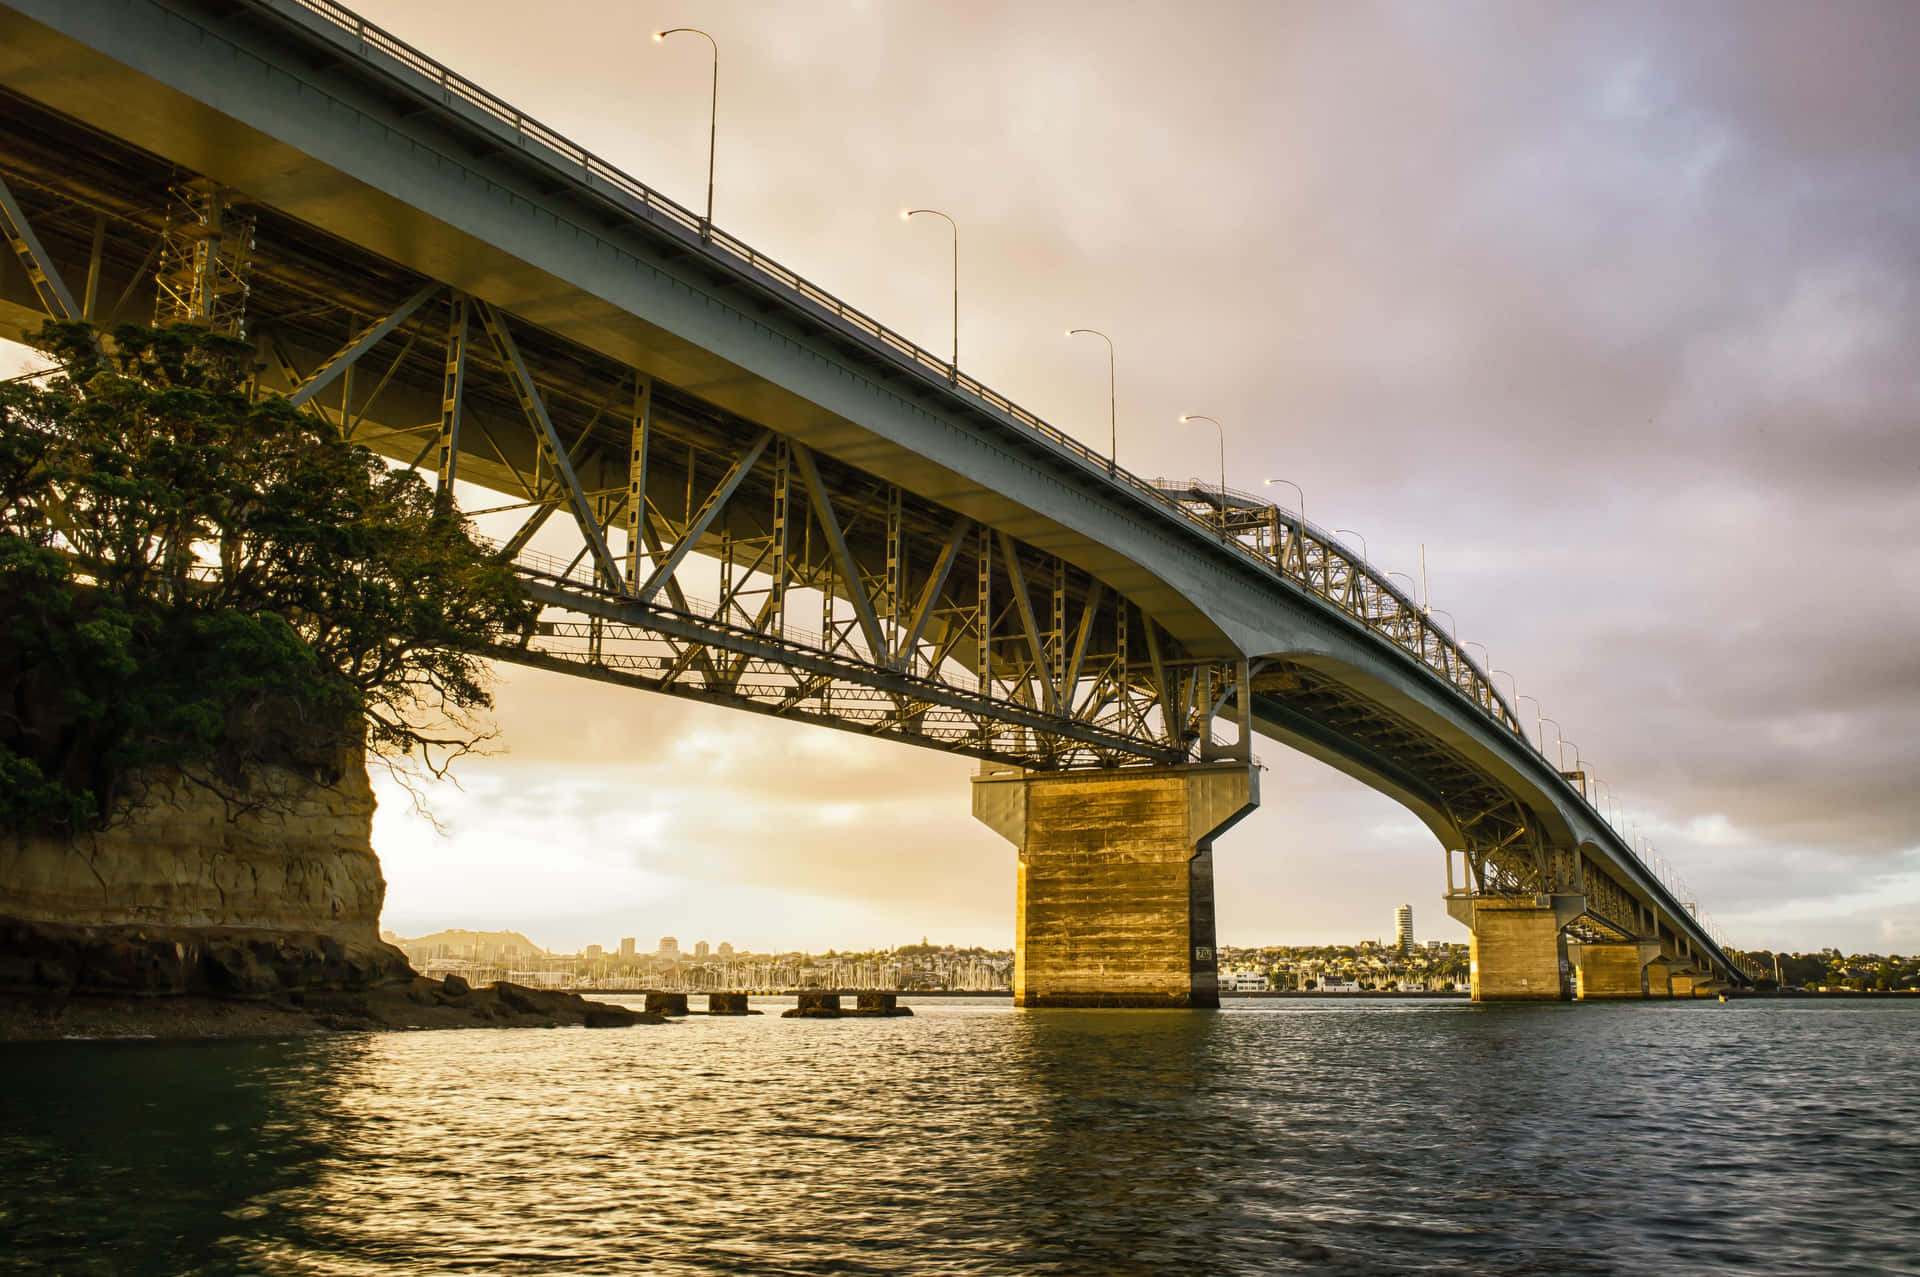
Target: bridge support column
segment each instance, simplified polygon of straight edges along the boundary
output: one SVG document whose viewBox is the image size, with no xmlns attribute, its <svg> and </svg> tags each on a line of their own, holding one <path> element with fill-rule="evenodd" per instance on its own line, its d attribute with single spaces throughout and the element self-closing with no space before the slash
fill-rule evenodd
<svg viewBox="0 0 1920 1277">
<path fill-rule="evenodd" d="M 1668 999 L 1672 997 L 1670 969 L 1665 962 L 1657 960 L 1647 966 L 1645 971 L 1647 987 L 1647 996 L 1651 999 Z"/>
<path fill-rule="evenodd" d="M 988 766 L 973 780 L 973 814 L 1019 850 L 1014 1001 L 1018 1007 L 1109 1007 L 1210 1008 L 1218 1006 L 1212 866 L 1212 839 L 1258 806 L 1258 772 L 1243 762 L 1089 772 L 1039 773 Z"/>
<path fill-rule="evenodd" d="M 1614 943 L 1583 943 L 1570 947 L 1576 976 L 1577 997 L 1581 1000 L 1619 999 L 1637 999 L 1648 997 L 1648 963 L 1659 956 L 1659 947 L 1656 941 L 1625 941 Z"/>
<path fill-rule="evenodd" d="M 1568 992 L 1562 969 L 1568 953 L 1563 928 L 1585 911 L 1585 897 L 1571 894 L 1510 897 L 1462 895 L 1447 897 L 1448 913 L 1470 929 L 1470 990 L 1474 1001 L 1517 1001 L 1566 1000 Z"/>
</svg>

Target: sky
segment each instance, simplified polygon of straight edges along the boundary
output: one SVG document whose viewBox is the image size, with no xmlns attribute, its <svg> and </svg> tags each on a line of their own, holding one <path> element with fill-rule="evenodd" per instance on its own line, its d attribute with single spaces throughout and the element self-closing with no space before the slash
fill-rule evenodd
<svg viewBox="0 0 1920 1277">
<path fill-rule="evenodd" d="M 935 352 L 952 342 L 947 225 L 898 215 L 907 206 L 942 208 L 959 224 L 959 358 L 972 374 L 1100 449 L 1107 443 L 1105 348 L 1062 330 L 1100 327 L 1116 345 L 1119 461 L 1144 476 L 1215 477 L 1218 441 L 1191 413 L 1223 422 L 1229 485 L 1297 482 L 1312 521 L 1349 534 L 1375 565 L 1419 575 L 1423 546 L 1432 603 L 1550 716 L 1545 743 L 1569 742 L 1739 948 L 1920 950 L 1920 76 L 1920 6 L 1905 4 L 824 3 L 548 0 L 533 24 L 513 0 L 361 0 L 360 11 L 686 205 L 705 201 L 709 50 L 696 36 L 650 41 L 659 27 L 702 26 L 720 45 L 715 221 Z M 386 780 L 374 834 L 390 883 L 385 925 L 410 936 L 448 926 L 513 927 L 556 949 L 666 935 L 755 948 L 858 948 L 920 939 L 1011 946 L 1015 856 L 969 815 L 968 761 L 511 668 L 497 686 L 501 752 L 427 794 L 442 835 Z M 1444 914 L 1442 849 L 1402 808 L 1329 769 L 1266 741 L 1261 808 L 1215 848 L 1221 943 L 1344 942 L 1392 934 L 1392 908 L 1410 901 L 1420 937 L 1466 938 Z"/>
</svg>

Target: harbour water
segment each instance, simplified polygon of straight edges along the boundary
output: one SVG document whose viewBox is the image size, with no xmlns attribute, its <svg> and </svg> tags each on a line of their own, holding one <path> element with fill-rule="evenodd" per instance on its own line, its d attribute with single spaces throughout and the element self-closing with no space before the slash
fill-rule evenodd
<svg viewBox="0 0 1920 1277">
<path fill-rule="evenodd" d="M 913 1019 L 784 1020 L 772 1014 L 619 1030 L 486 1030 L 204 1043 L 64 1042 L 0 1046 L 0 1271 L 90 1274 L 371 1273 L 1196 1274 L 1475 1272 L 1509 1274 L 1920 1273 L 1919 1003 L 1780 1001 L 1478 1007 L 1456 1001 L 1248 1001 L 1214 1013 L 1019 1012 L 998 1001 L 919 999 Z"/>
</svg>

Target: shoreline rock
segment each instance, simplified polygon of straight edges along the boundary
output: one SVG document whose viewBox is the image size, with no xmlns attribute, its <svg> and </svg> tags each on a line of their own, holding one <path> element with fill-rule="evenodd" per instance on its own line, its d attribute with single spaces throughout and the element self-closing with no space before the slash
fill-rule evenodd
<svg viewBox="0 0 1920 1277">
<path fill-rule="evenodd" d="M 564 992 L 500 983 L 473 990 L 458 976 L 444 982 L 418 976 L 401 950 L 379 939 L 378 922 L 386 886 L 369 839 L 375 802 L 362 754 L 351 750 L 324 774 L 271 766 L 256 768 L 248 783 L 277 802 L 241 812 L 176 770 L 148 775 L 145 801 L 110 829 L 69 838 L 0 833 L 0 1041 L 78 1037 L 183 1039 L 350 1031 L 664 1023 L 666 1018 Z"/>
<path fill-rule="evenodd" d="M 139 1039 L 185 1040 L 306 1035 L 341 1032 L 580 1026 L 594 1029 L 668 1023 L 664 1015 L 593 1001 L 567 991 L 536 989 L 500 981 L 475 990 L 456 978 L 448 983 L 415 975 L 405 980 L 362 990 L 294 990 L 269 998 L 193 993 L 170 995 L 80 992 L 0 992 L 0 1042 L 41 1041 L 77 1038 L 112 1040 Z"/>
</svg>

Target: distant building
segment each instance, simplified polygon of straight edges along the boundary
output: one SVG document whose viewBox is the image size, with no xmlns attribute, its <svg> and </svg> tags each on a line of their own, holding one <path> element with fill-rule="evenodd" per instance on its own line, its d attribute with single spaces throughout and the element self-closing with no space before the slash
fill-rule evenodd
<svg viewBox="0 0 1920 1277">
<path fill-rule="evenodd" d="M 681 960 L 681 955 L 676 937 L 667 936 L 660 938 L 659 947 L 655 956 L 666 961 L 673 962 Z"/>
<path fill-rule="evenodd" d="M 1325 978 L 1320 981 L 1320 991 L 1330 993 L 1345 993 L 1360 992 L 1359 983 L 1351 980 L 1334 978 Z"/>
<path fill-rule="evenodd" d="M 710 947 L 708 941 L 701 940 L 696 943 L 694 950 L 694 957 L 696 961 L 705 961 L 709 957 L 710 951 Z"/>
<path fill-rule="evenodd" d="M 1414 947 L 1415 941 L 1413 925 L 1413 912 L 1410 904 L 1403 904 L 1395 910 L 1395 924 L 1396 948 L 1404 955 Z"/>
<path fill-rule="evenodd" d="M 730 942 L 723 942 L 718 946 L 717 955 L 721 960 L 730 960 L 734 955 L 734 948 Z"/>
<path fill-rule="evenodd" d="M 636 937 L 621 938 L 619 952 L 622 959 L 630 959 L 635 956 L 636 942 Z"/>
<path fill-rule="evenodd" d="M 1267 977 L 1258 971 L 1236 970 L 1221 973 L 1219 978 L 1221 991 L 1240 993 L 1267 991 L 1269 985 Z"/>
<path fill-rule="evenodd" d="M 1444 953 L 1448 947 L 1447 942 L 1437 939 L 1431 939 L 1425 943 L 1427 951 L 1431 954 L 1435 954 Z"/>
<path fill-rule="evenodd" d="M 595 944 L 585 946 L 583 953 L 583 957 L 589 961 L 597 961 L 603 957 L 603 949 L 601 945 Z"/>
</svg>

